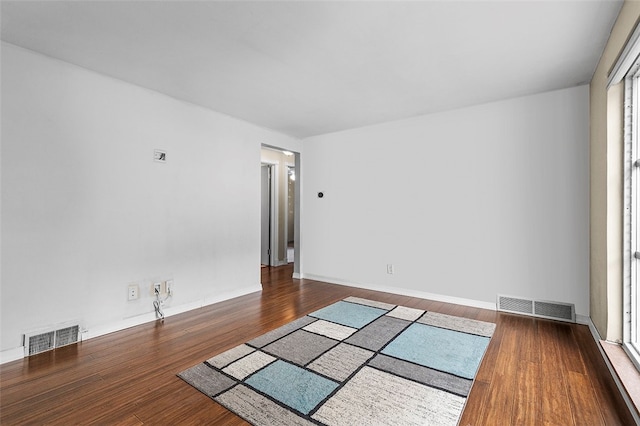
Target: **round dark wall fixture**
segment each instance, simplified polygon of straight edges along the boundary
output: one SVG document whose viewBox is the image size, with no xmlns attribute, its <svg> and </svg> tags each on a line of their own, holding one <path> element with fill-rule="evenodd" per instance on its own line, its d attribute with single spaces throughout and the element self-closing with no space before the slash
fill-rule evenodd
<svg viewBox="0 0 640 426">
<path fill-rule="evenodd" d="M 322 198 L 324 197 L 324 193 L 322 192 L 318 192 L 318 198 Z"/>
</svg>

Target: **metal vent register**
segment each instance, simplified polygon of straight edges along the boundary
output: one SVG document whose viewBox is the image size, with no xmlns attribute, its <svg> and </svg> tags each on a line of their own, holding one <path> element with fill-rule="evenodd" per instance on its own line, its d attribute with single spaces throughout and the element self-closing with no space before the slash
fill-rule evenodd
<svg viewBox="0 0 640 426">
<path fill-rule="evenodd" d="M 502 311 L 558 320 L 570 322 L 575 322 L 575 305 L 561 302 L 542 301 L 531 299 L 521 298 L 502 295 L 498 295 L 497 300 L 497 310 Z"/>
<path fill-rule="evenodd" d="M 28 355 L 36 354 L 42 352 L 50 350 L 54 348 L 55 333 L 52 331 L 28 337 L 28 347 L 25 341 L 25 347 L 28 351 Z"/>
<path fill-rule="evenodd" d="M 80 333 L 80 329 L 79 325 L 74 325 L 55 330 L 51 330 L 43 332 L 24 334 L 24 340 L 25 356 L 33 355 L 60 347 L 79 342 Z"/>
</svg>

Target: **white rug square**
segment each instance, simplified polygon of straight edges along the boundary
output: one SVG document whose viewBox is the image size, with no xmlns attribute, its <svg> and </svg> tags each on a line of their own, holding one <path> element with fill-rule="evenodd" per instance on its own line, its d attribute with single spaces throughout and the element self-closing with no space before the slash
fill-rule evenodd
<svg viewBox="0 0 640 426">
<path fill-rule="evenodd" d="M 213 366 L 221 369 L 225 367 L 235 361 L 247 355 L 255 350 L 255 349 L 245 344 L 241 344 L 207 360 L 207 362 Z"/>
<path fill-rule="evenodd" d="M 495 330 L 496 325 L 493 323 L 486 322 L 432 312 L 427 312 L 422 317 L 417 320 L 417 322 L 428 325 L 445 328 L 475 335 L 487 337 L 491 337 Z"/>
<path fill-rule="evenodd" d="M 362 424 L 455 426 L 465 402 L 465 398 L 442 391 L 369 367 L 364 367 L 311 417 L 327 425 L 349 425 Z"/>
<path fill-rule="evenodd" d="M 261 351 L 257 351 L 231 364 L 222 370 L 224 372 L 240 380 L 242 380 L 249 375 L 269 364 L 276 360 L 276 358 Z"/>
<path fill-rule="evenodd" d="M 398 306 L 385 315 L 389 316 L 402 319 L 410 321 L 415 321 L 426 312 L 423 310 L 401 306 Z"/>
<path fill-rule="evenodd" d="M 349 337 L 358 330 L 357 329 L 342 325 L 323 320 L 319 320 L 306 326 L 302 329 L 307 331 L 337 340 L 341 341 Z"/>
</svg>

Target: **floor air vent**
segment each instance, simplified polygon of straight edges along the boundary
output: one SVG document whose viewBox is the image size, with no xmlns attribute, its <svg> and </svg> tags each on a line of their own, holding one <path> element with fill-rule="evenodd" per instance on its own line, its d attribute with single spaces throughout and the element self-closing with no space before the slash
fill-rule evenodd
<svg viewBox="0 0 640 426">
<path fill-rule="evenodd" d="M 575 305 L 558 302 L 542 301 L 498 295 L 497 308 L 498 311 L 510 312 L 539 317 L 571 322 L 575 322 Z"/>
<path fill-rule="evenodd" d="M 28 356 L 33 355 L 78 342 L 80 335 L 80 329 L 79 325 L 73 325 L 55 330 L 35 333 L 25 334 L 24 339 L 25 355 Z"/>
</svg>

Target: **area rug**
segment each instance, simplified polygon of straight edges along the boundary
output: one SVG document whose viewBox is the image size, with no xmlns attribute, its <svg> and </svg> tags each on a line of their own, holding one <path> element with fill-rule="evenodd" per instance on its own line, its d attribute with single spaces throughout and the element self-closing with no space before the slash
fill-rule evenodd
<svg viewBox="0 0 640 426">
<path fill-rule="evenodd" d="M 457 425 L 475 376 L 495 328 L 494 324 L 353 297 L 349 297 L 312 313 L 222 353 L 178 374 L 183 380 L 254 425 L 352 425 L 359 424 L 384 425 Z"/>
</svg>

